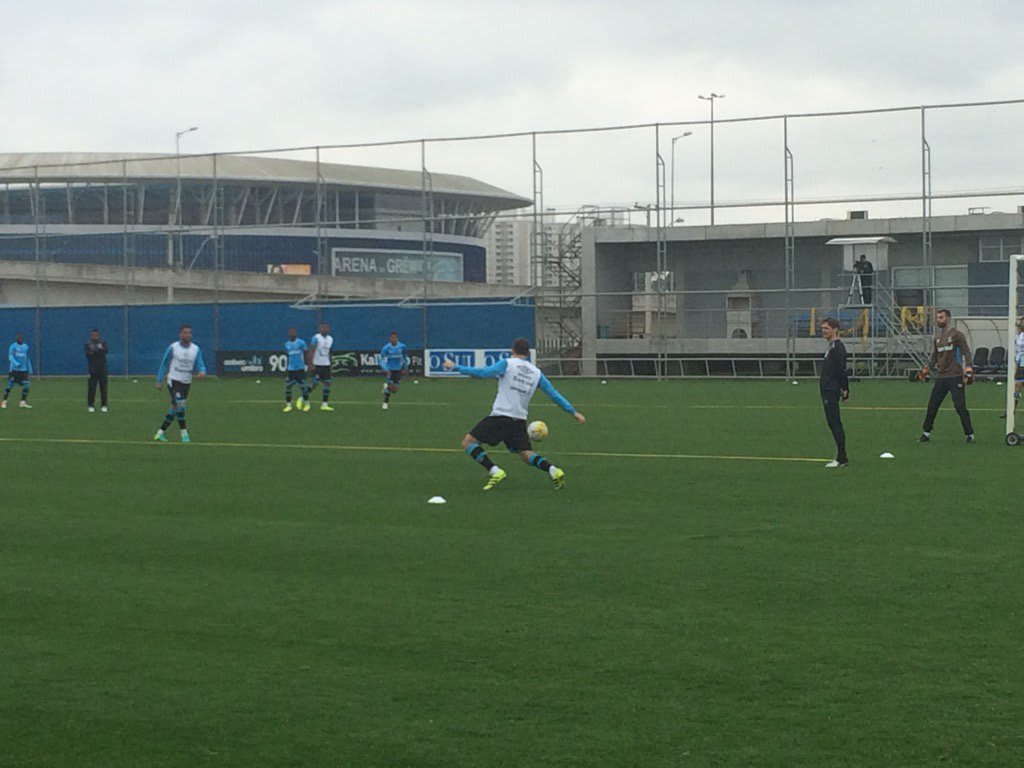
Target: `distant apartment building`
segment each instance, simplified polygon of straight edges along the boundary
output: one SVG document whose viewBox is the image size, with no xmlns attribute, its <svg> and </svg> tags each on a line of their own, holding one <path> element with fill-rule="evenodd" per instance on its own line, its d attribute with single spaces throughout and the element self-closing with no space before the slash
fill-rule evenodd
<svg viewBox="0 0 1024 768">
<path fill-rule="evenodd" d="M 489 284 L 529 285 L 531 281 L 530 266 L 531 240 L 533 229 L 532 219 L 520 218 L 498 218 L 483 237 L 487 253 L 487 266 L 486 279 Z"/>
<path fill-rule="evenodd" d="M 575 216 L 557 218 L 550 213 L 545 215 L 542 236 L 536 239 L 540 252 L 539 277 L 533 276 L 531 268 L 531 246 L 534 239 L 534 220 L 531 214 L 506 215 L 498 218 L 483 237 L 487 251 L 487 282 L 492 284 L 527 285 L 537 284 L 549 288 L 555 288 L 566 279 L 565 270 L 578 271 L 579 236 L 584 228 L 592 226 L 625 226 L 626 214 L 620 211 L 600 211 L 595 207 L 583 207 Z"/>
</svg>

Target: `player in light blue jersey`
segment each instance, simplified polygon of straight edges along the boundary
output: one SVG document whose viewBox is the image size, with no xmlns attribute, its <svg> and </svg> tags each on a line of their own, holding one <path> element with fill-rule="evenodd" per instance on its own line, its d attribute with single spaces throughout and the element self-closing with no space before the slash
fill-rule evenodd
<svg viewBox="0 0 1024 768">
<path fill-rule="evenodd" d="M 298 338 L 296 329 L 291 327 L 288 331 L 288 339 L 284 345 L 288 358 L 286 373 L 285 392 L 285 398 L 286 404 L 282 411 L 288 413 L 293 410 L 291 390 L 293 386 L 298 385 L 300 389 L 300 394 L 294 406 L 301 411 L 308 412 L 311 407 L 307 401 L 309 390 L 305 382 L 306 369 L 307 365 L 306 358 L 307 345 L 304 339 Z"/>
<path fill-rule="evenodd" d="M 30 386 L 29 378 L 33 371 L 29 351 L 29 345 L 24 343 L 23 334 L 17 333 L 14 341 L 9 347 L 8 353 L 9 361 L 9 375 L 3 399 L 0 403 L 0 408 L 6 409 L 8 404 L 8 398 L 11 391 L 15 386 L 20 385 L 22 393 L 19 407 L 29 409 L 33 407 L 27 402 Z"/>
<path fill-rule="evenodd" d="M 409 359 L 406 353 L 407 346 L 399 340 L 397 332 L 392 331 L 389 336 L 389 343 L 385 344 L 380 353 L 380 365 L 386 376 L 383 388 L 383 398 L 382 409 L 387 410 L 392 395 L 398 391 L 403 373 L 407 371 Z"/>
<path fill-rule="evenodd" d="M 545 458 L 533 451 L 527 428 L 528 406 L 537 388 L 583 425 L 586 421 L 585 417 L 572 406 L 529 359 L 530 349 L 527 339 L 519 338 L 514 341 L 511 357 L 484 368 L 455 365 L 451 360 L 444 361 L 445 370 L 451 370 L 477 378 L 498 378 L 498 390 L 489 416 L 480 421 L 463 439 L 462 446 L 469 456 L 486 469 L 490 476 L 483 489 L 488 492 L 508 475 L 489 458 L 482 444 L 495 445 L 502 441 L 511 452 L 518 453 L 524 462 L 549 474 L 556 490 L 564 486 L 565 472 L 552 464 Z"/>
<path fill-rule="evenodd" d="M 179 332 L 179 341 L 169 345 L 161 361 L 156 378 L 156 389 L 161 389 L 166 379 L 170 396 L 170 407 L 161 426 L 154 437 L 156 441 L 167 442 L 166 431 L 176 417 L 183 443 L 191 442 L 186 423 L 186 406 L 193 375 L 203 379 L 206 374 L 206 369 L 199 346 L 192 342 L 192 330 L 190 325 L 184 323 Z"/>
</svg>

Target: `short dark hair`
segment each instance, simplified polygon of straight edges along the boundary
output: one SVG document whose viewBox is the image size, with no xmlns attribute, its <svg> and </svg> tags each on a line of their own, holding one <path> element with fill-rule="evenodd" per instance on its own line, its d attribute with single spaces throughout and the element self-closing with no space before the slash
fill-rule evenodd
<svg viewBox="0 0 1024 768">
<path fill-rule="evenodd" d="M 392 335 L 398 336 L 396 335 L 398 335 L 397 331 L 392 330 L 391 332 L 390 330 L 389 336 Z"/>
<path fill-rule="evenodd" d="M 949 317 L 952 317 L 952 314 L 949 309 L 943 309 L 938 309 L 936 314 L 941 313 L 945 314 Z"/>
<path fill-rule="evenodd" d="M 831 317 L 827 317 L 821 321 L 821 324 L 826 325 L 834 329 L 840 329 L 840 324 L 838 319 Z"/>
<path fill-rule="evenodd" d="M 527 339 L 520 337 L 513 342 L 512 348 L 514 353 L 520 355 L 528 355 L 530 351 L 530 346 Z"/>
<path fill-rule="evenodd" d="M 99 329 L 98 328 L 94 328 L 89 332 L 94 333 L 99 333 Z"/>
<path fill-rule="evenodd" d="M 188 323 L 183 323 L 180 328 L 180 330 L 183 330 L 187 328 L 190 329 L 193 327 Z"/>
</svg>

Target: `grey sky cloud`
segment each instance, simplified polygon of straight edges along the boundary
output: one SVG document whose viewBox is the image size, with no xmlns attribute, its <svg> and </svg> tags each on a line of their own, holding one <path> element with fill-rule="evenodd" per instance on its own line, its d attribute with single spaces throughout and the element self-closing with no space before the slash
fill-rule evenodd
<svg viewBox="0 0 1024 768">
<path fill-rule="evenodd" d="M 166 6 L 121 2 L 49 2 L 47 14 L 30 4 L 5 4 L 6 42 L 0 54 L 0 95 L 6 108 L 0 150 L 173 151 L 175 130 L 198 123 L 201 130 L 183 140 L 183 151 L 197 152 L 681 120 L 706 120 L 708 106 L 695 95 L 712 90 L 728 94 L 715 108 L 718 119 L 768 114 L 1024 97 L 1024 66 L 1017 50 L 1024 19 L 1020 3 L 990 0 L 968 7 L 958 2 L 765 2 L 508 3 L 441 0 L 434 2 L 181 2 Z M 794 139 L 804 142 L 798 162 L 808 194 L 834 189 L 914 188 L 919 161 L 915 117 L 908 115 L 797 126 Z M 545 139 L 553 205 L 653 198 L 652 137 L 640 133 L 567 142 Z M 1011 185 L 1014 168 L 1024 167 L 1014 136 L 998 130 L 1020 124 L 1021 113 L 1010 108 L 989 115 L 977 110 L 969 119 L 935 114 L 935 165 L 947 187 Z M 757 199 L 780 190 L 780 126 L 720 127 L 716 157 L 724 196 Z M 433 149 L 431 162 L 529 194 L 531 155 L 522 143 Z M 707 128 L 696 126 L 693 137 L 678 145 L 677 197 L 695 201 L 706 195 Z M 340 153 L 340 160 L 415 167 L 419 154 L 405 149 Z"/>
</svg>

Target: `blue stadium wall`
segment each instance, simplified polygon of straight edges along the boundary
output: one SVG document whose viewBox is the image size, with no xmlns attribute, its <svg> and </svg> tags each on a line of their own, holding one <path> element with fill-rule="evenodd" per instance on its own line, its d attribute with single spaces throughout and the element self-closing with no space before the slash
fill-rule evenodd
<svg viewBox="0 0 1024 768">
<path fill-rule="evenodd" d="M 222 234 L 224 266 L 225 270 L 266 272 L 268 264 L 308 264 L 316 274 L 316 238 L 310 235 L 255 235 Z M 123 265 L 124 261 L 124 236 L 119 233 L 101 234 L 49 234 L 41 239 L 41 260 L 66 263 Z M 449 240 L 440 235 L 434 235 L 435 250 L 460 253 L 463 258 L 463 282 L 486 282 L 486 250 L 484 246 Z M 167 234 L 131 234 L 129 247 L 134 267 L 165 267 L 167 263 Z M 324 238 L 327 250 L 334 248 L 407 251 L 414 256 L 422 253 L 422 242 L 415 239 L 385 239 L 352 236 Z M 32 261 L 36 258 L 35 238 L 31 235 L 15 236 L 0 237 L 0 260 Z M 185 234 L 183 238 L 183 252 L 198 255 L 192 268 L 213 269 L 213 251 L 205 235 Z"/>
<path fill-rule="evenodd" d="M 83 348 L 90 330 L 96 326 L 110 343 L 108 366 L 111 374 L 154 375 L 166 346 L 177 339 L 178 327 L 185 322 L 192 324 L 195 340 L 203 350 L 208 369 L 212 371 L 217 350 L 281 349 L 289 327 L 296 327 L 304 338 L 314 335 L 318 321 L 330 323 L 336 349 L 379 350 L 393 329 L 410 348 L 507 348 L 518 335 L 534 341 L 534 307 L 523 304 L 482 304 L 467 302 L 405 308 L 354 303 L 320 310 L 298 310 L 285 303 L 244 303 L 86 307 L 0 308 L 0 339 L 6 345 L 20 331 L 31 346 L 34 367 L 41 375 L 78 375 L 86 372 Z"/>
</svg>

